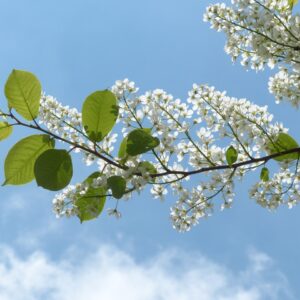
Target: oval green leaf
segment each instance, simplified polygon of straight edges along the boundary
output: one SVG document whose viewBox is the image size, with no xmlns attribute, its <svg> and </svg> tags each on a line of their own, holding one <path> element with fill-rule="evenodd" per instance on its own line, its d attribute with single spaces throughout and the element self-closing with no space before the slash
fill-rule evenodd
<svg viewBox="0 0 300 300">
<path fill-rule="evenodd" d="M 27 120 L 33 120 L 38 116 L 42 89 L 39 81 L 34 74 L 25 71 L 17 70 L 13 70 L 9 76 L 5 85 L 5 95 L 8 101 L 8 106 L 15 109 L 19 114 Z"/>
<path fill-rule="evenodd" d="M 126 181 L 123 177 L 119 176 L 111 176 L 111 177 L 107 179 L 107 185 L 109 189 L 111 189 L 113 197 L 117 199 L 121 199 L 124 194 L 126 190 Z"/>
<path fill-rule="evenodd" d="M 226 159 L 229 166 L 231 166 L 236 162 L 238 157 L 238 153 L 236 149 L 232 146 L 231 146 L 227 149 L 226 154 Z"/>
<path fill-rule="evenodd" d="M 120 146 L 118 153 L 118 157 L 121 158 L 125 158 L 127 154 L 126 150 L 127 144 L 127 137 L 125 137 L 121 143 Z"/>
<path fill-rule="evenodd" d="M 61 150 L 51 149 L 42 153 L 37 159 L 34 166 L 34 174 L 38 185 L 46 189 L 53 191 L 61 190 L 68 185 L 71 179 L 73 174 L 73 170 L 71 157 L 66 150 Z"/>
<path fill-rule="evenodd" d="M 289 135 L 285 133 L 280 133 L 274 141 L 274 143 L 271 143 L 271 142 L 267 145 L 268 151 L 271 155 L 276 153 L 285 151 L 299 147 L 298 143 Z M 292 154 L 287 154 L 283 155 L 273 158 L 274 160 L 279 161 L 290 160 L 290 161 L 298 159 L 299 155 L 298 153 L 290 153 Z"/>
<path fill-rule="evenodd" d="M 82 120 L 83 126 L 88 136 L 92 141 L 97 142 L 101 141 L 112 129 L 116 122 L 118 115 L 117 97 L 113 93 L 108 90 L 102 91 L 97 91 L 88 96 L 84 102 L 82 109 Z"/>
<path fill-rule="evenodd" d="M 32 135 L 21 140 L 12 147 L 7 156 L 5 160 L 4 171 L 5 169 L 5 181 L 3 185 L 10 184 L 15 185 L 19 185 L 27 183 L 34 179 L 34 165 L 37 158 L 45 151 L 54 147 L 54 140 L 47 135 Z"/>
<path fill-rule="evenodd" d="M 102 175 L 98 172 L 95 172 L 88 177 L 84 182 L 90 185 L 85 195 L 79 195 L 75 203 L 77 208 L 77 215 L 81 222 L 88 221 L 96 218 L 100 215 L 103 210 L 106 200 L 106 189 L 102 188 L 94 188 L 91 186 L 94 181 L 92 180 Z"/>
<path fill-rule="evenodd" d="M 268 168 L 264 167 L 261 169 L 260 178 L 263 182 L 265 182 L 269 181 L 269 172 Z"/>
<path fill-rule="evenodd" d="M 138 166 L 143 168 L 145 171 L 151 175 L 157 174 L 157 170 L 156 169 L 153 165 L 153 164 L 147 161 L 142 161 L 144 162 L 140 162 Z M 154 182 L 155 180 L 155 176 L 154 178 L 153 176 L 151 181 Z"/>
<path fill-rule="evenodd" d="M 138 166 L 144 168 L 146 172 L 148 172 L 150 174 L 157 174 L 157 170 L 156 169 L 153 165 L 153 164 L 147 161 L 142 161 L 144 162 L 140 162 Z"/>
<path fill-rule="evenodd" d="M 134 156 L 145 153 L 146 152 L 153 149 L 158 146 L 160 142 L 158 138 L 154 137 L 150 134 L 150 129 L 148 128 L 144 128 L 146 129 L 136 129 L 129 133 L 127 137 L 127 141 L 126 150 L 127 154 Z"/>
<path fill-rule="evenodd" d="M 13 130 L 13 126 L 12 126 L 6 122 L 0 122 L 0 141 L 4 140 L 5 139 L 10 136 Z"/>
</svg>

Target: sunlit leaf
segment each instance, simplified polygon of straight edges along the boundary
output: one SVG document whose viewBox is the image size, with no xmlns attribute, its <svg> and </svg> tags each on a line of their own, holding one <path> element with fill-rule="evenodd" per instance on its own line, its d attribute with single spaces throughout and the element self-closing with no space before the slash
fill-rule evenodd
<svg viewBox="0 0 300 300">
<path fill-rule="evenodd" d="M 298 2 L 298 0 L 288 0 L 288 2 L 290 6 L 291 9 L 293 9 L 294 5 L 296 5 Z"/>
<path fill-rule="evenodd" d="M 83 182 L 89 185 L 87 192 L 83 196 L 79 195 L 76 201 L 76 206 L 78 211 L 77 215 L 81 222 L 88 221 L 96 218 L 100 215 L 103 210 L 105 204 L 106 198 L 106 189 L 102 188 L 95 188 L 92 186 L 93 180 L 102 175 L 98 172 L 94 172 Z"/>
<path fill-rule="evenodd" d="M 54 140 L 47 135 L 32 135 L 21 140 L 12 147 L 7 156 L 5 160 L 5 181 L 3 185 L 9 184 L 16 185 L 24 184 L 29 182 L 34 179 L 34 165 L 38 156 L 47 150 L 54 148 Z"/>
<path fill-rule="evenodd" d="M 125 158 L 127 154 L 126 150 L 127 146 L 127 137 L 125 137 L 121 143 L 120 146 L 118 154 L 119 159 L 120 158 Z"/>
<path fill-rule="evenodd" d="M 127 137 L 127 141 L 126 150 L 127 154 L 134 156 L 148 152 L 148 151 L 153 149 L 158 146 L 160 142 L 158 138 L 154 137 L 150 134 L 150 130 L 147 128 L 143 129 L 136 129 L 129 133 Z"/>
<path fill-rule="evenodd" d="M 92 141 L 97 142 L 101 141 L 112 129 L 117 119 L 118 115 L 118 109 L 116 96 L 108 90 L 102 91 L 97 91 L 88 96 L 84 102 L 82 109 L 82 122 L 85 130 L 87 134 Z"/>
<path fill-rule="evenodd" d="M 230 166 L 236 162 L 238 157 L 238 153 L 236 149 L 232 146 L 231 146 L 227 149 L 226 154 L 226 159 L 229 166 Z"/>
<path fill-rule="evenodd" d="M 140 162 L 138 166 L 143 168 L 145 171 L 151 175 L 157 174 L 157 170 L 156 169 L 153 165 L 153 164 L 147 161 L 142 161 L 144 162 Z M 151 178 L 153 179 L 150 181 L 154 182 L 155 180 L 155 178 Z"/>
<path fill-rule="evenodd" d="M 270 141 L 268 145 L 267 144 L 268 152 L 271 154 L 282 152 L 299 147 L 298 143 L 289 135 L 285 133 L 279 133 L 279 134 L 272 144 Z M 286 160 L 290 161 L 298 159 L 299 155 L 296 151 L 295 153 L 287 154 L 272 158 L 277 161 L 282 161 Z"/>
<path fill-rule="evenodd" d="M 8 106 L 15 109 L 19 114 L 27 120 L 33 120 L 38 116 L 40 103 L 41 93 L 42 89 L 39 81 L 35 75 L 29 72 L 18 70 L 13 70 L 9 76 L 5 85 L 5 94 L 8 101 Z"/>
<path fill-rule="evenodd" d="M 13 130 L 13 126 L 12 126 L 6 122 L 0 122 L 0 141 L 4 140 L 5 139 L 10 136 Z"/>
<path fill-rule="evenodd" d="M 260 178 L 261 180 L 265 182 L 269 181 L 269 172 L 268 168 L 264 167 L 261 169 Z"/>
</svg>

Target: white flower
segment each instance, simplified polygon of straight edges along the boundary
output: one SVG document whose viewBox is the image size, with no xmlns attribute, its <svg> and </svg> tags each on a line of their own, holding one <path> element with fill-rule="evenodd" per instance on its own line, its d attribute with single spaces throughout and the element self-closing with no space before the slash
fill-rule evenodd
<svg viewBox="0 0 300 300">
<path fill-rule="evenodd" d="M 113 216 L 117 219 L 120 219 L 122 216 L 121 212 L 115 208 L 114 209 L 110 208 L 111 209 L 107 209 L 107 212 L 109 216 Z"/>
</svg>

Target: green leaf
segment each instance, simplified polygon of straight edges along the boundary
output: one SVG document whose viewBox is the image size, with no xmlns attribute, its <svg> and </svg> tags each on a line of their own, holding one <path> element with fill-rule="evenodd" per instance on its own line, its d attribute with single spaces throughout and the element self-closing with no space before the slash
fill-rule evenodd
<svg viewBox="0 0 300 300">
<path fill-rule="evenodd" d="M 94 172 L 86 178 L 83 182 L 83 183 L 87 183 L 88 185 L 92 185 L 94 180 L 95 179 L 96 179 L 101 176 L 101 173 L 97 171 L 95 172 Z"/>
<path fill-rule="evenodd" d="M 146 172 L 152 175 L 155 174 L 157 174 L 157 171 L 155 167 L 151 163 L 147 161 L 142 161 L 144 162 L 140 162 L 138 166 L 143 168 L 147 171 Z M 153 177 L 151 181 L 153 182 L 155 181 L 155 177 Z"/>
<path fill-rule="evenodd" d="M 73 174 L 73 170 L 71 157 L 66 150 L 61 150 L 51 149 L 44 152 L 38 157 L 34 166 L 34 174 L 38 185 L 46 189 L 53 191 L 61 190 L 68 185 L 71 179 Z"/>
<path fill-rule="evenodd" d="M 271 143 L 271 142 L 267 145 L 268 151 L 270 154 L 274 154 L 280 152 L 282 152 L 299 147 L 298 143 L 289 135 L 285 133 L 280 133 L 274 141 L 274 143 Z M 297 160 L 299 156 L 299 154 L 298 153 L 290 153 L 292 154 L 287 154 L 272 158 L 277 161 L 290 160 L 288 161 Z"/>
<path fill-rule="evenodd" d="M 126 150 L 127 146 L 127 137 L 125 137 L 121 143 L 120 146 L 118 154 L 119 159 L 120 158 L 125 158 L 127 154 Z"/>
<path fill-rule="evenodd" d="M 156 169 L 153 165 L 153 164 L 147 161 L 142 161 L 144 162 L 140 162 L 138 166 L 143 168 L 150 174 L 157 174 L 157 170 Z"/>
<path fill-rule="evenodd" d="M 108 188 L 111 189 L 113 197 L 117 199 L 121 199 L 124 194 L 126 190 L 126 182 L 124 178 L 120 176 L 111 176 L 107 181 Z"/>
<path fill-rule="evenodd" d="M 85 195 L 81 196 L 80 194 L 75 203 L 78 211 L 77 215 L 81 222 L 81 223 L 85 221 L 91 220 L 98 217 L 103 210 L 106 200 L 106 189 L 102 188 L 94 188 L 90 185 L 92 185 L 94 179 L 99 177 L 102 173 L 96 172 L 88 177 L 83 183 L 88 183 L 89 187 Z"/>
<path fill-rule="evenodd" d="M 6 122 L 0 122 L 0 141 L 4 140 L 5 139 L 10 136 L 13 130 L 13 126 L 12 126 Z"/>
<path fill-rule="evenodd" d="M 298 0 L 288 0 L 288 2 L 290 6 L 291 9 L 293 9 L 294 5 L 296 5 L 298 2 Z"/>
<path fill-rule="evenodd" d="M 127 141 L 126 150 L 127 154 L 134 156 L 145 153 L 146 152 L 153 149 L 158 146 L 160 142 L 158 138 L 154 137 L 150 134 L 150 129 L 146 128 L 144 129 L 136 129 L 129 133 L 127 137 Z"/>
<path fill-rule="evenodd" d="M 269 172 L 268 168 L 264 167 L 261 169 L 260 178 L 261 180 L 265 182 L 269 181 Z"/>
<path fill-rule="evenodd" d="M 101 141 L 112 129 L 115 124 L 118 114 L 117 98 L 113 93 L 107 90 L 102 91 L 97 91 L 88 96 L 85 101 L 82 108 L 82 122 L 85 130 L 88 136 L 92 141 L 97 142 Z"/>
<path fill-rule="evenodd" d="M 19 114 L 27 120 L 33 120 L 38 116 L 42 89 L 39 81 L 34 74 L 25 71 L 17 70 L 13 70 L 9 76 L 7 81 L 5 85 L 5 95 L 8 100 L 8 104 L 10 108 L 14 108 Z"/>
<path fill-rule="evenodd" d="M 12 147 L 7 156 L 5 160 L 5 181 L 3 185 L 9 184 L 16 185 L 24 184 L 29 182 L 34 179 L 34 165 L 37 158 L 45 151 L 54 147 L 54 140 L 47 135 L 32 135 L 21 140 Z"/>
<path fill-rule="evenodd" d="M 238 153 L 236 149 L 232 146 L 231 146 L 227 149 L 226 154 L 226 159 L 229 166 L 231 166 L 236 162 L 238 157 Z"/>
</svg>

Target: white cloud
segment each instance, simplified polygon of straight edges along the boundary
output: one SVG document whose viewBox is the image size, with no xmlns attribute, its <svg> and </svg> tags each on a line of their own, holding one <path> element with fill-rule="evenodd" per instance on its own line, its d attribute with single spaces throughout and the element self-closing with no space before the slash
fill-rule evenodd
<svg viewBox="0 0 300 300">
<path fill-rule="evenodd" d="M 21 194 L 15 193 L 4 198 L 3 196 L 0 202 L 1 210 L 1 217 L 2 223 L 4 218 L 5 218 L 5 222 L 10 215 L 18 213 L 24 211 L 24 210 L 26 206 L 26 198 Z"/>
<path fill-rule="evenodd" d="M 79 249 L 66 252 L 66 256 L 58 262 L 51 260 L 42 252 L 35 252 L 25 258 L 18 255 L 10 248 L 6 246 L 0 247 L 0 300 L 34 300 L 38 299 L 53 300 L 120 300 L 235 300 L 294 299 L 289 293 L 288 282 L 281 272 L 274 268 L 272 260 L 265 254 L 252 251 L 249 254 L 248 266 L 243 271 L 234 271 L 203 256 L 169 249 L 146 261 L 138 262 L 132 256 L 113 246 L 103 245 L 96 250 L 85 255 Z"/>
<path fill-rule="evenodd" d="M 13 236 L 13 243 L 27 250 L 39 248 L 44 240 L 48 238 L 49 234 L 57 232 L 60 225 L 54 215 L 49 208 L 49 203 L 42 201 L 44 191 L 38 193 L 26 190 L 23 193 L 15 192 L 1 198 L 0 205 L 0 232 L 10 230 L 10 236 Z M 18 223 L 14 221 L 18 219 Z"/>
</svg>

